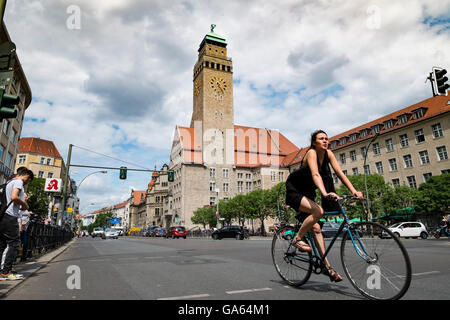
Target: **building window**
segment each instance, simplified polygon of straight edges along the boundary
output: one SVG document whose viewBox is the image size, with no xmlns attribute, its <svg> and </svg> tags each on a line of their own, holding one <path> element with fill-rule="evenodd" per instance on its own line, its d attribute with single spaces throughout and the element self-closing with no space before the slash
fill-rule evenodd
<svg viewBox="0 0 450 320">
<path fill-rule="evenodd" d="M 356 161 L 357 159 L 356 155 L 356 151 L 355 150 L 351 150 L 353 151 L 350 151 L 350 157 L 352 161 Z"/>
<path fill-rule="evenodd" d="M 394 157 L 393 159 L 389 159 L 390 171 L 396 171 L 398 170 L 396 160 Z"/>
<path fill-rule="evenodd" d="M 223 178 L 228 178 L 229 176 L 229 170 L 225 168 L 223 170 Z"/>
<path fill-rule="evenodd" d="M 40 162 L 40 164 L 44 164 L 45 162 L 45 158 L 41 157 Z"/>
<path fill-rule="evenodd" d="M 352 168 L 353 175 L 358 175 L 359 174 L 358 169 L 359 168 Z"/>
<path fill-rule="evenodd" d="M 397 177 L 397 179 L 392 179 L 392 183 L 393 187 L 399 187 L 400 185 L 400 181 Z"/>
<path fill-rule="evenodd" d="M 38 178 L 43 178 L 44 174 L 44 172 L 43 171 L 39 171 L 38 174 Z"/>
<path fill-rule="evenodd" d="M 210 197 L 210 205 L 215 205 L 216 203 L 216 198 L 214 197 Z"/>
<path fill-rule="evenodd" d="M 216 189 L 215 191 L 216 187 L 215 182 L 210 182 L 210 192 L 216 192 Z"/>
<path fill-rule="evenodd" d="M 415 176 L 408 176 L 407 178 L 409 186 L 412 188 L 417 188 L 417 186 Z"/>
<path fill-rule="evenodd" d="M 366 174 L 370 174 L 370 166 L 369 165 L 365 165 L 364 168 L 365 175 Z"/>
<path fill-rule="evenodd" d="M 445 170 L 441 170 L 441 174 L 449 174 L 450 173 L 450 169 L 443 169 Z"/>
<path fill-rule="evenodd" d="M 361 154 L 364 159 L 366 156 L 366 151 L 367 151 L 366 147 L 362 147 L 361 150 Z"/>
<path fill-rule="evenodd" d="M 26 155 L 19 155 L 18 158 L 18 164 L 22 164 L 26 162 Z"/>
<path fill-rule="evenodd" d="M 271 171 L 271 181 L 274 182 L 276 181 L 276 172 L 275 171 Z"/>
<path fill-rule="evenodd" d="M 48 178 L 53 178 L 53 173 L 51 172 L 48 173 Z"/>
<path fill-rule="evenodd" d="M 342 164 L 345 164 L 346 162 L 346 157 L 345 153 L 341 154 L 340 155 L 340 160 Z"/>
<path fill-rule="evenodd" d="M 238 173 L 237 176 L 238 179 L 242 179 L 243 177 L 243 173 Z"/>
<path fill-rule="evenodd" d="M 389 120 L 384 123 L 385 127 L 385 129 L 389 129 L 393 127 L 393 121 L 391 120 Z"/>
<path fill-rule="evenodd" d="M 237 183 L 238 189 L 238 193 L 243 193 L 243 181 L 238 181 Z"/>
<path fill-rule="evenodd" d="M 432 127 L 433 137 L 435 138 L 442 137 L 443 135 L 443 131 L 441 126 L 440 123 L 436 123 L 438 124 L 432 125 Z"/>
<path fill-rule="evenodd" d="M 423 109 L 418 109 L 420 110 L 416 110 L 414 113 L 414 115 L 415 119 L 419 119 L 423 117 L 424 115 Z"/>
<path fill-rule="evenodd" d="M 357 134 L 353 133 L 355 134 L 351 134 L 350 136 L 350 140 L 351 142 L 356 141 L 357 137 Z"/>
<path fill-rule="evenodd" d="M 393 151 L 394 149 L 394 147 L 392 139 L 388 139 L 384 142 L 386 143 L 386 148 L 388 152 Z"/>
<path fill-rule="evenodd" d="M 336 174 L 334 173 L 332 173 L 333 181 L 335 184 L 338 183 L 338 178 Z"/>
<path fill-rule="evenodd" d="M 402 148 L 406 147 L 410 144 L 408 144 L 408 139 L 407 134 L 402 134 L 404 135 L 400 135 L 400 143 Z"/>
<path fill-rule="evenodd" d="M 399 125 L 404 124 L 408 121 L 407 115 L 403 115 L 399 117 Z"/>
<path fill-rule="evenodd" d="M 347 176 L 347 170 L 344 170 L 342 171 L 345 176 Z"/>
<path fill-rule="evenodd" d="M 250 182 L 246 182 L 246 191 L 247 193 L 251 191 L 252 190 L 251 185 L 252 187 L 252 183 Z"/>
<path fill-rule="evenodd" d="M 16 131 L 13 129 L 11 132 L 10 140 L 13 144 L 15 143 Z"/>
<path fill-rule="evenodd" d="M 380 153 L 380 148 L 379 143 L 374 143 L 373 146 L 373 151 L 375 155 L 381 154 Z"/>
<path fill-rule="evenodd" d="M 418 129 L 420 130 L 416 130 L 415 133 L 416 142 L 419 143 L 421 143 L 425 141 L 425 137 L 423 129 Z"/>
<path fill-rule="evenodd" d="M 246 174 L 246 179 L 249 180 L 251 179 L 251 174 L 246 173 L 248 174 Z"/>
<path fill-rule="evenodd" d="M 404 157 L 403 155 L 405 166 L 405 168 L 409 168 L 413 167 L 413 164 L 411 155 L 405 155 Z"/>
<path fill-rule="evenodd" d="M 51 164 L 51 160 L 52 159 L 48 158 L 46 164 L 49 165 Z"/>
<path fill-rule="evenodd" d="M 425 173 L 423 174 L 424 180 L 424 182 L 426 182 L 432 177 L 432 173 Z"/>
<path fill-rule="evenodd" d="M 429 156 L 427 150 L 426 150 L 419 152 L 419 155 L 421 162 L 422 165 L 430 163 Z"/>
<path fill-rule="evenodd" d="M 223 183 L 223 192 L 229 192 L 229 184 L 227 183 Z"/>
<path fill-rule="evenodd" d="M 3 145 L 0 145 L 0 161 L 4 162 L 3 161 L 4 147 Z"/>
<path fill-rule="evenodd" d="M 284 181 L 284 172 L 280 172 L 278 173 L 279 179 L 279 181 Z"/>
<path fill-rule="evenodd" d="M 378 175 L 379 174 L 383 174 L 383 167 L 382 162 L 376 162 L 376 167 Z"/>
<path fill-rule="evenodd" d="M 363 138 L 364 138 L 368 136 L 368 132 L 365 128 L 365 130 L 362 130 L 360 135 L 362 139 Z"/>
<path fill-rule="evenodd" d="M 210 177 L 213 178 L 215 177 L 215 168 L 210 168 Z"/>
<path fill-rule="evenodd" d="M 448 152 L 447 154 L 446 146 L 440 146 L 442 147 L 438 147 L 436 148 L 438 155 L 439 162 L 440 161 L 449 159 L 448 158 Z"/>
<path fill-rule="evenodd" d="M 12 163 L 11 164 L 12 157 L 12 153 L 11 155 L 8 151 L 5 165 L 9 168 L 10 168 Z"/>
<path fill-rule="evenodd" d="M 8 132 L 10 124 L 9 121 L 5 120 L 4 123 L 3 129 L 3 133 L 7 136 L 8 136 Z"/>
</svg>

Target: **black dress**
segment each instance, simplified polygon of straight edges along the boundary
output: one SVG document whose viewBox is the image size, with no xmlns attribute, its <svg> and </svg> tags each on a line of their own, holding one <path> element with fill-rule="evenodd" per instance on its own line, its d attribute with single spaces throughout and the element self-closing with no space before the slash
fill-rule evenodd
<svg viewBox="0 0 450 320">
<path fill-rule="evenodd" d="M 309 166 L 303 167 L 303 158 L 302 160 L 300 168 L 292 172 L 288 177 L 286 183 L 286 204 L 298 212 L 299 210 L 301 199 L 305 196 L 314 202 L 317 188 L 312 178 L 312 175 Z M 327 192 L 335 192 L 333 181 L 331 175 L 331 171 L 329 164 L 328 152 L 325 152 L 324 158 L 321 166 L 320 164 L 319 157 L 317 157 L 317 163 L 320 176 L 321 175 L 325 188 Z M 322 204 L 324 211 L 333 211 L 337 210 L 336 203 L 335 201 L 331 201 L 322 197 Z"/>
</svg>

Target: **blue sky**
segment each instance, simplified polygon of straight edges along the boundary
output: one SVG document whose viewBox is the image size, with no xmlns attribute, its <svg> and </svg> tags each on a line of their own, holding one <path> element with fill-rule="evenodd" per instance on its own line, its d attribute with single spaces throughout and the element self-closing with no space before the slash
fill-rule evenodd
<svg viewBox="0 0 450 320">
<path fill-rule="evenodd" d="M 406 11 L 403 2 L 324 0 L 245 1 L 235 0 L 224 1 L 86 0 L 17 0 L 8 2 L 4 19 L 33 92 L 33 100 L 25 115 L 22 137 L 34 136 L 54 141 L 66 161 L 69 143 L 152 169 L 169 162 L 171 144 L 176 125 L 189 126 L 192 113 L 192 71 L 198 55 L 197 48 L 212 24 L 216 24 L 215 32 L 227 39 L 228 54 L 233 60 L 235 124 L 241 125 L 277 129 L 299 147 L 307 145 L 310 133 L 317 129 L 325 129 L 331 136 L 431 96 L 431 88 L 425 80 L 434 65 L 450 68 L 449 43 L 450 1 L 410 0 Z M 95 174 L 85 180 L 79 191 L 82 209 L 91 210 L 125 200 L 132 189 L 145 190 L 151 174 L 129 173 L 127 180 L 118 180 L 119 171 L 110 171 L 107 175 Z M 119 167 L 127 164 L 74 148 L 72 163 Z M 78 182 L 95 169 L 73 168 L 72 177 Z"/>
</svg>

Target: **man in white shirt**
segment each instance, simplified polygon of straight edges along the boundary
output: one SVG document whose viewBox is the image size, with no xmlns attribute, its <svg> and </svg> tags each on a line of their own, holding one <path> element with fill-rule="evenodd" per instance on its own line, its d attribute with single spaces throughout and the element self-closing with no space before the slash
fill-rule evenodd
<svg viewBox="0 0 450 320">
<path fill-rule="evenodd" d="M 13 264 L 16 259 L 18 248 L 20 244 L 20 239 L 18 219 L 20 210 L 27 210 L 28 206 L 24 199 L 24 186 L 33 180 L 34 176 L 33 171 L 26 169 L 17 174 L 15 178 L 7 184 L 6 191 L 6 200 L 9 205 L 0 222 L 0 257 L 7 246 L 8 248 L 3 267 L 0 273 L 0 280 L 16 280 L 24 278 L 22 276 L 11 272 Z"/>
</svg>

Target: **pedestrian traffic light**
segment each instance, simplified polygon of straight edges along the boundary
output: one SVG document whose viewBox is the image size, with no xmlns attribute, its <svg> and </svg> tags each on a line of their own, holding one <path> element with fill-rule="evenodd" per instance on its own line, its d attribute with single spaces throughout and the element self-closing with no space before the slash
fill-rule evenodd
<svg viewBox="0 0 450 320">
<path fill-rule="evenodd" d="M 20 97 L 16 95 L 7 94 L 5 93 L 5 89 L 0 89 L 0 121 L 6 118 L 16 118 L 18 113 L 18 112 L 15 106 L 20 102 Z"/>
<path fill-rule="evenodd" d="M 168 170 L 168 180 L 169 182 L 173 182 L 174 180 L 174 171 L 172 170 Z"/>
<path fill-rule="evenodd" d="M 127 167 L 120 167 L 120 179 L 126 179 L 127 177 Z"/>
<path fill-rule="evenodd" d="M 432 76 L 434 80 L 433 82 L 435 94 L 438 95 L 446 96 L 448 95 L 447 91 L 450 87 L 450 86 L 447 82 L 449 78 L 444 75 L 447 73 L 447 70 L 442 68 L 437 67 L 433 67 Z"/>
</svg>

